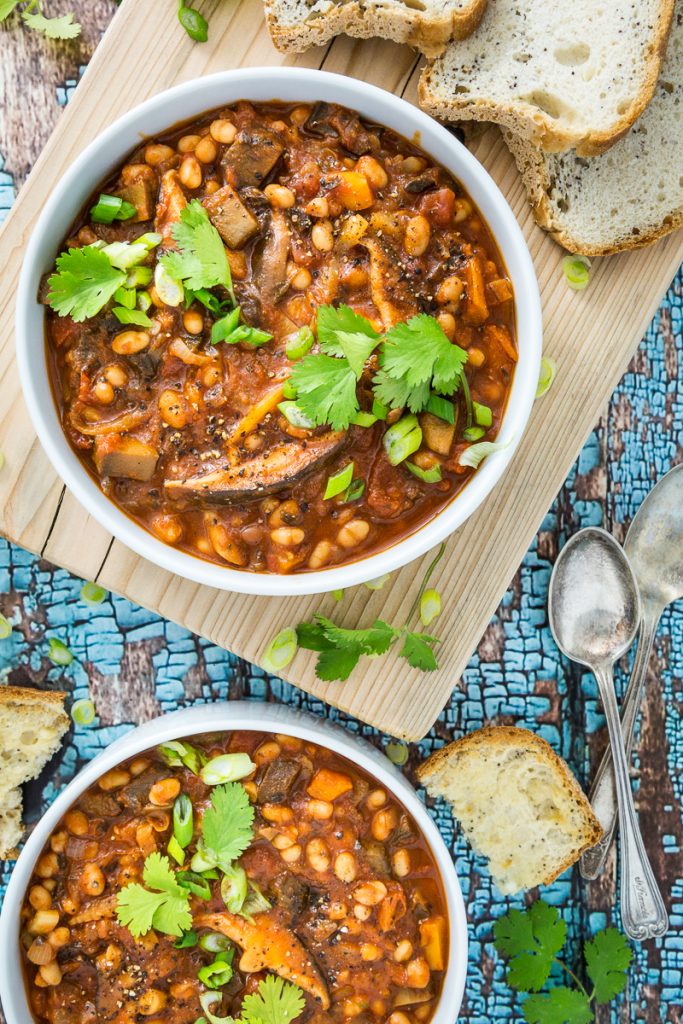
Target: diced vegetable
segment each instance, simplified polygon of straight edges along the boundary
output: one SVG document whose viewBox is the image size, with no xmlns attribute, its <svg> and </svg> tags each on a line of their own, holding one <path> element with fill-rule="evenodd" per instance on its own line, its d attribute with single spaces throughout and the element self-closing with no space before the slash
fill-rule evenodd
<svg viewBox="0 0 683 1024">
<path fill-rule="evenodd" d="M 242 909 L 248 894 L 248 882 L 246 872 L 241 866 L 234 865 L 224 871 L 220 889 L 222 898 L 228 910 L 232 913 L 238 914 Z"/>
<path fill-rule="evenodd" d="M 546 394 L 552 385 L 557 371 L 557 367 L 555 362 L 552 358 L 543 356 L 541 360 L 541 364 L 538 383 L 535 397 L 539 398 Z"/>
<path fill-rule="evenodd" d="M 486 432 L 484 428 L 479 426 L 473 426 L 463 430 L 463 437 L 466 441 L 473 442 L 480 440 Z"/>
<path fill-rule="evenodd" d="M 285 344 L 285 352 L 288 358 L 294 361 L 303 358 L 311 349 L 315 341 L 315 337 L 309 326 L 303 326 L 297 331 L 287 337 Z"/>
<path fill-rule="evenodd" d="M 587 257 L 579 255 L 566 255 L 562 261 L 562 269 L 567 283 L 572 290 L 580 291 L 586 288 L 590 279 L 590 272 L 591 262 Z"/>
<path fill-rule="evenodd" d="M 250 775 L 255 771 L 256 766 L 250 758 L 248 754 L 239 752 L 220 755 L 206 762 L 200 770 L 199 774 L 205 785 L 214 786 L 237 781 Z"/>
<path fill-rule="evenodd" d="M 437 394 L 432 393 L 429 399 L 426 407 L 426 411 L 443 420 L 450 424 L 455 424 L 455 410 L 453 402 Z"/>
<path fill-rule="evenodd" d="M 409 461 L 406 461 L 405 466 L 414 476 L 426 483 L 436 483 L 441 481 L 442 477 L 442 473 L 441 464 L 437 464 L 431 467 L 424 469 Z"/>
<path fill-rule="evenodd" d="M 346 209 L 354 211 L 364 210 L 373 205 L 374 197 L 366 176 L 356 171 L 346 171 L 337 173 L 335 177 L 338 183 L 333 189 L 333 193 Z"/>
<path fill-rule="evenodd" d="M 424 442 L 431 451 L 444 456 L 449 455 L 454 440 L 456 427 L 455 420 L 450 421 L 431 412 L 425 412 L 420 415 L 420 424 L 422 429 Z"/>
<path fill-rule="evenodd" d="M 304 413 L 296 401 L 291 400 L 289 401 L 284 401 L 278 404 L 278 409 L 292 426 L 302 429 L 313 429 L 315 425 Z"/>
<path fill-rule="evenodd" d="M 441 597 L 438 591 L 433 588 L 428 588 L 422 593 L 420 601 L 420 618 L 423 625 L 428 626 L 441 613 Z"/>
<path fill-rule="evenodd" d="M 398 465 L 406 459 L 421 446 L 422 438 L 422 431 L 415 415 L 410 414 L 402 417 L 399 421 L 388 428 L 383 436 L 383 443 L 387 458 L 392 465 Z"/>
<path fill-rule="evenodd" d="M 155 448 L 133 437 L 116 434 L 97 436 L 93 456 L 100 477 L 123 477 L 136 480 L 149 481 L 155 472 L 159 454 Z"/>
<path fill-rule="evenodd" d="M 106 598 L 107 592 L 103 587 L 93 582 L 85 582 L 81 589 L 80 596 L 82 600 L 90 604 L 100 604 Z"/>
<path fill-rule="evenodd" d="M 368 428 L 373 425 L 379 418 L 372 413 L 360 410 L 362 411 L 357 412 L 351 421 L 352 424 L 366 428 Z"/>
<path fill-rule="evenodd" d="M 481 404 L 475 401 L 473 404 L 474 417 L 476 424 L 482 427 L 488 428 L 492 426 L 493 419 L 490 407 Z"/>
<path fill-rule="evenodd" d="M 137 214 L 137 207 L 131 203 L 127 202 L 120 196 L 113 196 L 105 194 L 101 194 L 97 203 L 91 208 L 90 213 L 91 220 L 97 223 L 111 224 L 115 220 L 126 220 L 131 218 Z"/>
<path fill-rule="evenodd" d="M 447 928 L 445 917 L 438 915 L 426 919 L 420 923 L 420 940 L 424 949 L 424 953 L 431 970 L 436 971 L 445 970 L 446 962 Z"/>
<path fill-rule="evenodd" d="M 92 724 L 96 715 L 94 703 L 89 698 L 83 698 L 73 702 L 71 710 L 71 717 L 76 725 L 82 725 L 86 726 Z"/>
<path fill-rule="evenodd" d="M 314 799 L 326 800 L 331 802 L 353 789 L 353 782 L 349 776 L 326 768 L 318 770 L 309 784 L 307 791 Z"/>
<path fill-rule="evenodd" d="M 266 671 L 276 674 L 288 665 L 293 658 L 297 648 L 297 639 L 295 630 L 291 628 L 284 628 L 273 638 L 261 657 L 261 664 Z"/>
<path fill-rule="evenodd" d="M 352 461 L 343 468 L 328 478 L 324 494 L 324 499 L 328 500 L 347 490 L 352 480 L 354 471 L 354 462 Z"/>
<path fill-rule="evenodd" d="M 162 264 L 158 263 L 155 268 L 154 275 L 154 284 L 160 299 L 167 305 L 174 307 L 180 306 L 184 298 L 184 289 L 182 283 L 173 279 Z"/>
<path fill-rule="evenodd" d="M 191 800 L 185 793 L 181 793 L 175 800 L 173 808 L 173 833 L 175 838 L 181 849 L 185 849 L 193 839 L 193 809 Z"/>
</svg>

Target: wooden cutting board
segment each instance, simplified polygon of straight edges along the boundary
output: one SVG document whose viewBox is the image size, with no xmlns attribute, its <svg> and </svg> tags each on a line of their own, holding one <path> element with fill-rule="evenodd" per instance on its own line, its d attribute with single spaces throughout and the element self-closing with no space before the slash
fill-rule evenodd
<svg viewBox="0 0 683 1024">
<path fill-rule="evenodd" d="M 207 73 L 239 66 L 295 64 L 343 73 L 382 86 L 416 103 L 419 63 L 413 50 L 390 43 L 337 38 L 329 47 L 286 58 L 274 49 L 265 28 L 260 0 L 217 0 L 202 6 L 210 21 L 210 41 L 194 45 L 176 23 L 176 0 L 156 0 L 154 6 L 125 0 L 111 25 L 0 234 L 2 276 L 0 280 L 0 449 L 6 457 L 0 476 L 0 531 L 11 541 L 162 614 L 255 663 L 273 633 L 321 611 L 347 627 L 368 623 L 377 617 L 401 624 L 406 617 L 431 554 L 398 572 L 381 592 L 369 592 L 364 586 L 346 594 L 339 606 L 331 596 L 273 600 L 229 594 L 186 581 L 156 568 L 127 549 L 93 521 L 57 478 L 38 443 L 22 398 L 14 356 L 14 299 L 23 250 L 44 199 L 75 155 L 110 122 L 138 102 L 171 85 Z M 556 360 L 559 372 L 551 392 L 536 404 L 527 432 L 505 476 L 479 512 L 451 538 L 432 581 L 442 594 L 443 612 L 437 623 L 440 668 L 432 674 L 417 673 L 393 655 L 364 660 L 347 683 L 322 683 L 314 677 L 315 656 L 300 651 L 283 676 L 314 695 L 388 732 L 414 740 L 427 732 L 447 700 L 547 510 L 639 342 L 683 256 L 683 232 L 647 250 L 596 261 L 587 291 L 570 292 L 561 273 L 562 251 L 534 226 L 514 164 L 495 129 L 482 130 L 470 146 L 506 194 L 525 232 L 540 281 L 545 327 L 545 352 Z"/>
</svg>

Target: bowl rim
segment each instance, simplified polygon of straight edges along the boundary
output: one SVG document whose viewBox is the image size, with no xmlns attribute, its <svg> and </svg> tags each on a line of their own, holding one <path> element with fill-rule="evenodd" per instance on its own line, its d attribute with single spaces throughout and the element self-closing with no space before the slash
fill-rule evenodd
<svg viewBox="0 0 683 1024">
<path fill-rule="evenodd" d="M 19 374 L 29 414 L 45 452 L 59 476 L 87 512 L 113 536 L 154 565 L 195 582 L 234 592 L 267 596 L 293 596 L 327 592 L 367 582 L 408 564 L 448 537 L 479 507 L 508 466 L 528 421 L 536 391 L 542 346 L 542 322 L 540 296 L 533 264 L 520 227 L 505 197 L 481 163 L 443 126 L 401 97 L 359 80 L 317 69 L 282 67 L 252 67 L 224 71 L 191 80 L 162 91 L 122 115 L 95 138 L 71 164 L 46 201 L 29 239 L 19 279 L 16 312 L 16 343 Z M 460 180 L 483 214 L 513 280 L 519 349 L 519 359 L 498 438 L 507 447 L 490 455 L 464 487 L 440 512 L 401 540 L 369 556 L 334 568 L 291 574 L 254 573 L 217 565 L 165 544 L 135 522 L 105 496 L 71 448 L 64 435 L 50 387 L 43 333 L 32 328 L 31 319 L 43 315 L 37 296 L 39 278 L 53 265 L 55 254 L 75 214 L 107 172 L 94 174 L 91 166 L 113 169 L 140 140 L 169 127 L 176 120 L 187 120 L 211 109 L 243 98 L 261 102 L 276 96 L 289 103 L 312 96 L 346 105 L 412 139 Z"/>
<path fill-rule="evenodd" d="M 104 773 L 124 760 L 160 743 L 208 732 L 243 730 L 284 733 L 317 743 L 345 757 L 375 778 L 392 792 L 415 818 L 437 863 L 447 903 L 450 935 L 449 958 L 440 999 L 431 1024 L 455 1024 L 464 993 L 468 958 L 468 939 L 465 906 L 454 863 L 443 838 L 416 790 L 384 754 L 362 737 L 350 733 L 339 724 L 284 705 L 267 705 L 246 701 L 231 701 L 214 704 L 204 704 L 163 715 L 134 728 L 114 741 L 83 767 L 58 795 L 32 831 L 12 871 L 0 915 L 0 999 L 9 1024 L 25 1024 L 33 1020 L 24 983 L 18 936 L 19 913 L 35 863 L 52 830 L 76 799 Z"/>
</svg>

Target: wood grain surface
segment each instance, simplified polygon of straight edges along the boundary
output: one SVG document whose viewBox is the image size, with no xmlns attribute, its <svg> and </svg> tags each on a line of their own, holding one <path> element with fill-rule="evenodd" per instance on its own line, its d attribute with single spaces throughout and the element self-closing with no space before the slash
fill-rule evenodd
<svg viewBox="0 0 683 1024">
<path fill-rule="evenodd" d="M 83 576 L 92 578 L 256 663 L 268 639 L 280 628 L 334 607 L 333 598 L 266 599 L 229 595 L 179 579 L 140 559 L 93 522 L 53 473 L 32 430 L 20 392 L 13 357 L 12 314 L 15 285 L 23 249 L 43 197 L 77 151 L 133 102 L 126 85 L 129 67 L 135 67 L 135 101 L 196 75 L 234 66 L 291 63 L 319 66 L 379 84 L 415 101 L 417 64 L 412 50 L 387 43 L 340 38 L 324 51 L 312 50 L 298 58 L 284 58 L 274 50 L 263 25 L 259 0 L 205 5 L 211 24 L 210 43 L 197 47 L 177 29 L 171 0 L 156 0 L 155 48 L 150 48 L 147 28 L 148 8 L 135 0 L 124 1 L 14 208 L 1 237 L 5 270 L 0 286 L 0 351 L 2 355 L 0 443 L 8 462 L 0 478 L 0 528 L 6 537 Z M 314 656 L 300 651 L 284 675 L 309 692 L 389 732 L 411 738 L 424 735 L 444 705 L 578 451 L 622 373 L 683 256 L 683 238 L 680 233 L 647 250 L 596 262 L 589 289 L 581 294 L 569 292 L 560 270 L 561 251 L 534 226 L 514 166 L 496 130 L 490 129 L 475 138 L 470 146 L 498 182 L 519 218 L 530 245 L 542 290 L 546 351 L 560 367 L 553 390 L 535 408 L 527 433 L 506 475 L 478 514 L 453 536 L 433 580 L 444 596 L 439 670 L 428 675 L 409 669 L 393 655 L 367 662 L 344 684 L 324 684 L 314 678 Z M 363 587 L 348 594 L 335 616 L 343 625 L 356 626 L 379 616 L 399 622 L 405 618 L 430 555 L 396 574 L 387 588 L 371 594 Z"/>
</svg>

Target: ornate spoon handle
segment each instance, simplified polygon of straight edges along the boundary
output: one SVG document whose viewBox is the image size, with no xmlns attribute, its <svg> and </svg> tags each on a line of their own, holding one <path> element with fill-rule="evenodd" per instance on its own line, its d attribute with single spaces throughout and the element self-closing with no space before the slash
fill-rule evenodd
<svg viewBox="0 0 683 1024">
<path fill-rule="evenodd" d="M 640 941 L 665 934 L 668 928 L 668 916 L 645 850 L 634 804 L 612 673 L 612 666 L 599 665 L 595 670 L 605 713 L 613 759 L 620 825 L 621 875 L 621 913 L 624 929 L 631 939 Z"/>
<path fill-rule="evenodd" d="M 595 879 L 602 870 L 613 841 L 618 821 L 618 807 L 612 759 L 611 744 L 608 744 L 594 779 L 590 793 L 590 802 L 604 830 L 604 836 L 595 846 L 584 852 L 580 861 L 580 873 L 586 879 Z M 630 765 L 633 745 L 635 725 L 645 689 L 645 682 L 655 635 L 662 611 L 645 605 L 636 655 L 631 676 L 623 699 L 621 725 L 628 764 Z"/>
</svg>

